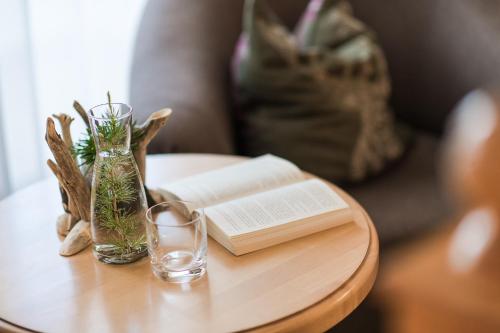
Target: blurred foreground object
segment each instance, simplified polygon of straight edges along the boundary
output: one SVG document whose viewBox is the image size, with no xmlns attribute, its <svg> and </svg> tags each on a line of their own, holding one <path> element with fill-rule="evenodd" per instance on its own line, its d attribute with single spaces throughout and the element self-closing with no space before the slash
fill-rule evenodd
<svg viewBox="0 0 500 333">
<path fill-rule="evenodd" d="M 387 315 L 386 329 L 390 332 L 500 332 L 500 133 L 500 99 L 491 92 L 477 91 L 466 96 L 457 108 L 450 124 L 444 150 L 443 175 L 458 209 L 456 216 L 457 223 L 449 226 L 427 239 L 398 254 L 389 264 L 381 278 L 378 296 L 383 301 Z"/>
</svg>

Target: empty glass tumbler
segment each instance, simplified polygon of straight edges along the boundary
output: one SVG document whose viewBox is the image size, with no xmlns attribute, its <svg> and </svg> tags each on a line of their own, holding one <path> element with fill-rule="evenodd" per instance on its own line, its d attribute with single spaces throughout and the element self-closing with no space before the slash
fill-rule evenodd
<svg viewBox="0 0 500 333">
<path fill-rule="evenodd" d="M 146 214 L 147 222 L 148 249 L 154 274 L 161 279 L 172 282 L 188 282 L 200 278 L 206 271 L 207 240 L 207 236 L 205 216 L 202 209 L 197 209 L 192 211 L 187 208 L 191 206 L 188 202 L 172 200 L 155 205 L 150 208 Z"/>
<path fill-rule="evenodd" d="M 94 162 L 91 198 L 91 231 L 93 243 L 93 253 L 97 259 L 106 263 L 122 264 L 132 262 L 147 255 L 146 235 L 145 231 L 146 223 L 145 215 L 147 210 L 147 204 L 146 197 L 140 174 L 130 148 L 131 136 L 131 124 L 132 108 L 126 104 L 116 103 L 106 103 L 90 109 L 88 114 L 96 150 L 96 157 Z"/>
</svg>

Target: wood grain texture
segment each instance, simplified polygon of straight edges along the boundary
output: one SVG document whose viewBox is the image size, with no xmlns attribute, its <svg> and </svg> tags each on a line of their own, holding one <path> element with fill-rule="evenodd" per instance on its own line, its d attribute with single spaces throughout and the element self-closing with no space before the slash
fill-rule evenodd
<svg viewBox="0 0 500 333">
<path fill-rule="evenodd" d="M 79 216 L 86 221 L 90 221 L 90 189 L 84 177 L 81 173 L 76 162 L 73 157 L 70 150 L 65 144 L 55 129 L 54 120 L 50 116 L 47 120 L 45 139 L 57 163 L 57 169 L 56 164 L 49 160 L 47 162 L 52 171 L 56 174 L 60 173 L 61 177 L 57 177 L 64 182 L 60 185 L 69 193 L 67 193 L 71 200 L 73 200 L 78 208 Z"/>
<path fill-rule="evenodd" d="M 61 191 L 61 193 L 65 193 L 67 199 L 67 203 L 65 205 L 63 199 L 63 208 L 73 219 L 77 221 L 81 219 L 80 212 L 80 208 L 79 208 L 76 200 L 73 200 L 74 196 L 76 198 L 78 194 L 74 188 L 74 187 L 68 185 L 59 167 L 56 163 L 49 159 L 47 162 L 47 164 L 51 170 L 58 180 Z M 71 228 L 67 230 L 69 231 Z"/>
<path fill-rule="evenodd" d="M 0 203 L 0 319 L 30 329 L 54 332 L 143 332 L 166 330 L 181 332 L 213 332 L 251 330 L 262 332 L 298 331 L 303 332 L 321 332 L 340 321 L 358 305 L 370 290 L 377 272 L 378 262 L 378 240 L 373 225 L 363 209 L 345 193 L 340 193 L 355 210 L 356 222 L 238 257 L 234 256 L 210 238 L 208 253 L 208 274 L 202 279 L 190 285 L 176 285 L 163 282 L 153 276 L 148 259 L 124 266 L 105 265 L 95 260 L 89 249 L 69 258 L 60 257 L 57 253 L 60 242 L 54 230 L 54 220 L 61 210 L 57 197 L 57 183 L 55 179 L 49 179 L 18 192 Z M 166 156 L 156 156 L 148 159 L 148 185 L 152 187 L 174 179 L 238 162 L 241 158 L 229 156 L 179 154 Z M 25 209 L 27 200 L 33 203 L 30 210 Z"/>
<path fill-rule="evenodd" d="M 77 112 L 85 123 L 87 127 L 90 127 L 90 122 L 88 117 L 87 112 L 81 105 L 78 101 L 75 100 L 73 103 L 73 107 Z"/>
<path fill-rule="evenodd" d="M 136 141 L 137 146 L 134 152 L 133 152 L 135 160 L 137 164 L 142 181 L 144 182 L 146 178 L 146 159 L 147 147 L 151 141 L 157 134 L 160 129 L 165 126 L 169 118 L 172 113 L 171 109 L 166 108 L 155 112 L 151 114 L 148 118 L 140 127 L 143 132 L 143 134 L 137 143 Z"/>
<path fill-rule="evenodd" d="M 68 115 L 64 113 L 61 113 L 57 114 L 53 114 L 52 116 L 58 120 L 60 125 L 63 139 L 64 142 L 68 148 L 68 149 L 72 149 L 73 145 L 73 141 L 70 128 L 71 128 L 71 124 L 74 120 L 74 118 L 73 118 Z"/>
</svg>

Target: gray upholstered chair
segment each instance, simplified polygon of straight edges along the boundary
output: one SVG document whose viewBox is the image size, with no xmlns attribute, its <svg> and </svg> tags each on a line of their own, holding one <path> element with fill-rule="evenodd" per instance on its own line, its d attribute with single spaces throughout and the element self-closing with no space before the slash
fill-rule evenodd
<svg viewBox="0 0 500 333">
<path fill-rule="evenodd" d="M 414 147 L 400 163 L 380 176 L 364 184 L 346 188 L 350 193 L 364 205 L 374 220 L 383 246 L 437 223 L 443 218 L 445 211 L 436 176 L 436 164 L 439 136 L 446 116 L 458 99 L 469 90 L 498 78 L 500 70 L 500 0 L 383 0 L 379 1 L 352 0 L 355 13 L 378 33 L 382 45 L 385 49 L 393 82 L 392 105 L 398 117 L 414 126 L 419 133 Z M 172 120 L 151 146 L 150 152 L 205 152 L 227 154 L 236 153 L 233 135 L 231 93 L 229 82 L 229 70 L 232 51 L 241 29 L 242 0 L 150 0 L 146 7 L 137 38 L 131 78 L 131 103 L 142 119 L 151 112 L 165 106 L 173 107 L 174 113 Z M 268 0 L 290 27 L 295 23 L 308 0 Z"/>
</svg>

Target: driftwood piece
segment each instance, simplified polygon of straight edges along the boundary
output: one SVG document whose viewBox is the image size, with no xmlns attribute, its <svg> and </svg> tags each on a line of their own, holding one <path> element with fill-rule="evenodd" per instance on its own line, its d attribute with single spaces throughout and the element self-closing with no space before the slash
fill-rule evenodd
<svg viewBox="0 0 500 333">
<path fill-rule="evenodd" d="M 160 203 L 166 201 L 166 198 L 160 192 L 156 190 L 148 189 L 148 192 L 154 202 L 154 204 Z"/>
<path fill-rule="evenodd" d="M 59 168 L 55 162 L 48 160 L 47 163 L 49 167 L 58 180 L 62 198 L 63 208 L 65 212 L 73 216 L 74 220 L 80 220 L 80 215 L 79 210 L 76 204 L 75 200 L 73 200 L 69 194 L 67 187 Z"/>
<path fill-rule="evenodd" d="M 69 213 L 64 213 L 58 217 L 56 225 L 57 230 L 58 234 L 62 236 L 66 236 L 77 222 L 77 220 L 74 216 Z"/>
<path fill-rule="evenodd" d="M 57 119 L 59 121 L 61 128 L 63 141 L 70 150 L 73 146 L 73 142 L 70 129 L 71 124 L 74 120 L 74 118 L 73 118 L 68 115 L 64 113 L 59 113 L 61 114 L 53 114 L 53 117 Z"/>
<path fill-rule="evenodd" d="M 60 175 L 59 179 L 67 193 L 78 209 L 79 215 L 83 220 L 90 221 L 90 190 L 74 159 L 70 151 L 57 132 L 55 128 L 53 119 L 49 117 L 47 120 L 46 139 L 48 145 L 53 154 L 57 164 L 50 160 L 47 162 L 49 166 L 56 175 Z"/>
<path fill-rule="evenodd" d="M 73 106 L 73 107 L 77 112 L 85 123 L 87 127 L 90 127 L 90 122 L 86 111 L 85 110 L 78 101 L 74 101 Z"/>
<path fill-rule="evenodd" d="M 156 135 L 161 128 L 166 124 L 172 112 L 171 109 L 166 108 L 155 112 L 149 116 L 149 117 L 140 127 L 143 132 L 143 134 L 139 142 L 137 142 L 137 147 L 134 152 L 134 157 L 138 166 L 138 168 L 142 178 L 142 181 L 145 182 L 145 161 L 147 149 L 147 146 Z"/>
<path fill-rule="evenodd" d="M 60 249 L 59 254 L 65 256 L 70 256 L 79 252 L 84 249 L 91 244 L 90 223 L 81 219 L 70 231 L 61 245 Z"/>
<path fill-rule="evenodd" d="M 67 213 L 71 214 L 77 221 L 81 218 L 80 211 L 77 204 L 77 200 L 76 200 L 71 197 L 76 195 L 74 190 L 68 187 L 67 183 L 64 179 L 59 167 L 55 162 L 49 159 L 47 162 L 47 164 L 51 170 L 58 180 L 60 187 L 65 194 L 67 198 L 67 204 L 63 203 L 63 207 Z"/>
<path fill-rule="evenodd" d="M 53 117 L 59 121 L 62 133 L 63 140 L 68 148 L 72 150 L 73 142 L 70 129 L 72 121 L 75 119 L 64 113 L 54 114 L 53 113 Z M 69 197 L 66 190 L 62 186 L 59 180 L 60 186 L 60 190 L 63 207 L 66 213 L 74 214 L 76 210 L 71 210 L 68 206 L 70 205 L 69 201 Z M 58 218 L 58 231 L 59 229 L 60 221 Z M 77 217 L 79 219 L 78 211 L 76 211 Z M 66 233 L 70 231 L 67 229 Z"/>
</svg>

